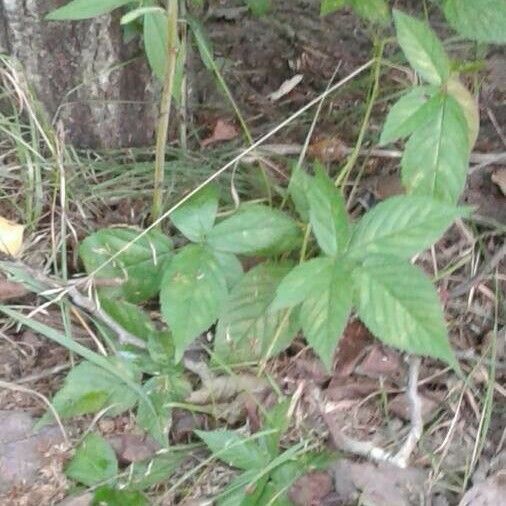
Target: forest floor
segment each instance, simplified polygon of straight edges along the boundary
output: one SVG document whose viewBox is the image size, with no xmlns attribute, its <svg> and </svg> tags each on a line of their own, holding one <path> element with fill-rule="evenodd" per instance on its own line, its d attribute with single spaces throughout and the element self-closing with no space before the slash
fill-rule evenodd
<svg viewBox="0 0 506 506">
<path fill-rule="evenodd" d="M 406 468 L 397 467 L 387 458 L 372 458 L 343 445 L 343 435 L 375 448 L 394 453 L 408 436 L 410 425 L 407 357 L 376 340 L 355 316 L 346 327 L 329 373 L 299 335 L 286 351 L 268 361 L 258 382 L 269 381 L 290 400 L 290 425 L 281 443 L 285 449 L 301 442 L 335 458 L 327 467 L 304 474 L 287 491 L 295 505 L 329 505 L 364 504 L 378 506 L 502 504 L 506 495 L 506 316 L 505 297 L 506 163 L 471 168 L 462 202 L 476 207 L 472 218 L 458 221 L 432 249 L 418 256 L 417 262 L 435 280 L 463 378 L 441 362 L 423 358 L 418 375 L 418 394 L 422 404 L 424 432 Z M 8 67 L 1 70 L 5 95 L 18 115 L 21 140 L 2 126 L 0 140 L 1 216 L 26 225 L 21 262 L 62 281 L 76 278 L 84 273 L 78 254 L 78 243 L 93 231 L 113 225 L 146 226 L 150 207 L 153 148 L 97 152 L 62 146 L 66 180 L 55 184 L 52 159 L 44 148 L 34 117 L 20 99 L 23 90 L 11 84 Z M 126 480 L 132 462 L 144 464 L 159 455 L 160 448 L 138 428 L 130 410 L 112 418 L 106 412 L 63 420 L 63 428 L 51 424 L 35 434 L 31 429 L 80 358 L 40 333 L 4 317 L 0 329 L 0 505 L 90 504 L 90 491 L 74 484 L 64 472 L 75 447 L 92 430 L 98 431 L 115 449 L 120 465 L 120 479 Z M 257 18 L 241 8 L 212 9 L 205 24 L 225 79 L 254 139 L 262 136 L 326 89 L 369 60 L 373 51 L 369 33 L 362 21 L 347 11 L 323 18 L 292 2 L 280 2 L 275 15 Z M 192 435 L 194 430 L 221 427 L 259 429 L 260 419 L 254 407 L 233 388 L 220 405 L 228 414 L 174 406 L 170 434 L 171 444 L 188 452 L 176 468 L 150 483 L 137 484 L 152 504 L 205 505 L 234 477 L 236 471 L 216 460 L 207 461 L 208 454 Z M 240 151 L 245 144 L 233 110 L 206 69 L 198 63 L 196 50 L 189 71 L 188 153 L 178 145 L 178 124 L 171 131 L 168 205 L 176 201 Z M 368 153 L 376 142 L 389 106 L 413 77 L 399 65 L 382 66 L 380 86 L 358 160 L 345 187 L 352 216 L 358 217 L 371 205 L 399 192 L 399 158 Z M 342 148 L 354 146 L 361 127 L 372 77 L 366 72 L 324 101 L 310 139 L 306 163 L 321 162 L 335 175 L 345 159 Z M 490 47 L 478 74 L 465 75 L 466 85 L 479 90 L 481 127 L 474 153 L 500 153 L 506 151 L 506 57 L 498 48 Z M 99 349 L 97 328 L 89 314 L 67 303 L 46 304 L 48 298 L 32 292 L 22 284 L 0 276 L 0 303 L 31 314 L 32 318 L 90 348 Z M 296 154 L 285 155 L 286 145 L 295 151 L 305 142 L 316 112 L 311 108 L 268 141 L 275 153 L 261 155 L 273 189 L 287 187 Z M 266 199 L 257 164 L 245 160 L 218 180 L 226 202 Z M 35 195 L 25 174 L 41 166 L 43 195 Z M 472 57 L 474 46 L 458 42 L 452 49 L 464 57 Z M 397 47 L 387 45 L 386 56 L 392 62 L 400 61 Z M 233 372 L 230 382 L 249 375 L 254 367 Z M 146 305 L 153 319 L 161 319 L 156 302 Z M 262 385 L 262 402 L 268 403 L 272 388 Z M 192 388 L 197 391 L 198 376 L 190 374 Z"/>
</svg>

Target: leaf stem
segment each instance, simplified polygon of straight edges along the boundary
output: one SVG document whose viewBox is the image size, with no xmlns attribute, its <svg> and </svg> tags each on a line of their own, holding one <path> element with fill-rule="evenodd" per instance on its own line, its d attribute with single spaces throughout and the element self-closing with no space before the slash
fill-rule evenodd
<svg viewBox="0 0 506 506">
<path fill-rule="evenodd" d="M 178 0 L 167 0 L 168 45 L 167 46 L 167 65 L 162 94 L 160 101 L 160 110 L 157 128 L 154 176 L 154 185 L 151 218 L 152 222 L 157 222 L 162 214 L 163 200 L 163 191 L 165 164 L 165 155 L 171 107 L 177 56 L 177 42 Z"/>
</svg>

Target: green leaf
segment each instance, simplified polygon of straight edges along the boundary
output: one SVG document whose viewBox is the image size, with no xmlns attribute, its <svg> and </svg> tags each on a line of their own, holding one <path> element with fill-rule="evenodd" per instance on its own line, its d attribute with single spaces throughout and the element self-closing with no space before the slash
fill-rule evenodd
<svg viewBox="0 0 506 506">
<path fill-rule="evenodd" d="M 302 304 L 300 312 L 300 319 L 304 336 L 328 369 L 331 368 L 334 352 L 346 323 L 351 310 L 352 298 L 351 280 L 347 269 L 335 262 L 329 268 L 325 276 L 326 283 L 321 292 L 306 299 Z"/>
<path fill-rule="evenodd" d="M 170 452 L 161 454 L 156 456 L 148 462 L 144 462 L 132 463 L 127 472 L 129 489 L 134 490 L 145 490 L 159 483 L 167 481 L 180 467 L 182 462 L 187 456 L 188 452 L 177 452 L 173 450 Z"/>
<path fill-rule="evenodd" d="M 144 15 L 143 34 L 145 51 L 150 67 L 157 78 L 163 82 L 165 76 L 167 61 L 168 35 L 168 29 L 167 16 L 165 11 L 157 12 L 149 12 Z"/>
<path fill-rule="evenodd" d="M 257 469 L 261 469 L 267 465 L 270 459 L 268 454 L 260 448 L 255 440 L 245 438 L 234 431 L 226 430 L 207 431 L 195 430 L 195 432 L 204 442 L 208 447 L 214 456 L 231 466 L 244 470 Z"/>
<path fill-rule="evenodd" d="M 318 257 L 302 263 L 294 267 L 283 279 L 277 288 L 274 300 L 271 305 L 271 310 L 274 311 L 289 307 L 293 307 L 299 304 L 309 297 L 319 295 L 325 288 L 328 281 L 326 278 L 329 274 L 334 263 L 333 259 Z"/>
<path fill-rule="evenodd" d="M 188 23 L 196 43 L 202 61 L 207 70 L 214 71 L 215 65 L 212 45 L 208 37 L 202 24 L 195 18 L 191 16 L 187 16 L 187 21 Z"/>
<path fill-rule="evenodd" d="M 431 119 L 413 133 L 406 145 L 401 164 L 402 170 L 401 174 L 403 184 L 407 189 L 409 193 L 428 196 L 438 200 L 452 204 L 456 203 L 464 187 L 468 168 L 469 156 L 469 139 L 466 119 L 457 101 L 451 96 L 440 94 L 430 99 L 438 104 Z"/>
<path fill-rule="evenodd" d="M 132 334 L 146 341 L 152 336 L 158 334 L 153 322 L 145 311 L 136 305 L 122 300 L 118 300 L 102 297 L 100 300 L 100 305 L 102 309 L 126 330 Z"/>
<path fill-rule="evenodd" d="M 334 256 L 343 251 L 349 238 L 349 227 L 345 204 L 343 197 L 326 174 L 321 170 L 317 170 L 315 176 L 311 182 L 309 189 L 308 197 L 310 208 L 310 222 L 319 245 L 323 252 L 330 256 Z"/>
<path fill-rule="evenodd" d="M 68 477 L 87 486 L 92 486 L 100 482 L 111 479 L 116 477 L 118 473 L 118 466 L 115 454 L 110 444 L 97 434 L 91 432 L 84 440 L 77 450 L 74 456 L 66 468 L 65 473 Z"/>
<path fill-rule="evenodd" d="M 288 346 L 298 328 L 297 315 L 282 311 L 273 312 L 270 308 L 277 286 L 290 268 L 289 264 L 262 263 L 246 273 L 231 292 L 227 301 L 223 308 L 216 331 L 214 351 L 221 361 L 232 363 L 255 360 L 267 356 L 273 356 Z"/>
<path fill-rule="evenodd" d="M 442 309 L 438 296 L 429 279 L 416 267 L 406 262 L 401 262 L 395 257 L 371 256 L 353 272 L 354 281 L 358 294 L 358 313 L 361 319 L 376 336 L 386 344 L 411 353 L 438 358 L 454 366 L 456 362 L 449 343 Z"/>
<path fill-rule="evenodd" d="M 116 489 L 108 486 L 102 486 L 96 490 L 92 501 L 91 506 L 148 506 L 149 502 L 143 494 L 137 491 L 132 491 Z"/>
<path fill-rule="evenodd" d="M 332 13 L 338 10 L 344 6 L 349 4 L 347 0 L 321 0 L 320 11 L 320 15 L 324 16 L 325 15 Z"/>
<path fill-rule="evenodd" d="M 262 471 L 258 469 L 250 469 L 233 478 L 224 490 L 220 492 L 217 498 L 217 506 L 255 506 L 268 503 L 257 502 L 263 490 L 269 477 L 262 474 Z M 273 506 L 278 506 L 277 503 L 273 503 Z M 256 501 L 251 504 L 250 500 Z"/>
<path fill-rule="evenodd" d="M 398 10 L 394 9 L 394 18 L 398 41 L 410 65 L 426 80 L 431 84 L 440 85 L 448 80 L 450 73 L 450 66 L 448 58 L 444 49 L 440 41 L 436 35 L 426 23 L 405 14 Z"/>
<path fill-rule="evenodd" d="M 430 108 L 423 107 L 427 100 L 433 93 L 433 89 L 428 86 L 419 86 L 413 88 L 399 99 L 391 108 L 388 113 L 380 138 L 380 144 L 384 145 L 408 136 L 430 119 L 431 112 Z"/>
<path fill-rule="evenodd" d="M 179 231 L 192 242 L 202 242 L 213 227 L 218 209 L 218 188 L 214 185 L 207 185 L 201 190 L 173 212 L 171 215 L 171 220 Z"/>
<path fill-rule="evenodd" d="M 304 222 L 309 222 L 309 202 L 307 197 L 312 180 L 312 179 L 301 166 L 295 166 L 292 173 L 288 187 L 288 191 L 294 204 L 296 210 Z"/>
<path fill-rule="evenodd" d="M 136 420 L 138 425 L 144 429 L 156 439 L 162 446 L 166 446 L 167 442 L 167 431 L 170 425 L 172 409 L 167 404 L 171 402 L 182 402 L 192 391 L 191 385 L 184 376 L 181 368 L 168 374 L 153 377 L 147 381 L 143 386 L 147 396 L 151 401 L 157 413 L 155 418 L 149 407 L 145 402 L 141 400 L 138 405 Z M 164 435 L 163 439 L 159 439 L 160 434 Z"/>
<path fill-rule="evenodd" d="M 503 0 L 445 0 L 443 6 L 445 15 L 450 25 L 463 36 L 481 42 L 500 44 L 506 43 L 506 2 Z"/>
<path fill-rule="evenodd" d="M 226 279 L 212 251 L 200 245 L 187 245 L 168 264 L 163 276 L 160 300 L 162 315 L 172 331 L 175 347 L 175 357 L 176 363 L 180 360 L 186 347 L 198 336 L 214 323 L 219 314 L 227 295 Z"/>
<path fill-rule="evenodd" d="M 130 23 L 134 21 L 145 14 L 160 13 L 164 15 L 166 11 L 160 7 L 156 6 L 147 6 L 143 7 L 140 7 L 130 10 L 125 14 L 121 17 L 120 24 L 124 25 Z"/>
<path fill-rule="evenodd" d="M 136 404 L 138 398 L 135 392 L 118 378 L 102 368 L 84 360 L 70 371 L 65 380 L 64 385 L 55 395 L 51 402 L 61 418 L 66 418 L 96 412 L 106 407 L 110 407 L 107 412 L 107 416 L 115 416 L 127 410 Z M 134 379 L 138 379 L 137 371 L 133 367 L 117 360 L 115 366 L 123 368 L 124 376 Z M 48 412 L 39 423 L 42 423 L 52 415 Z"/>
<path fill-rule="evenodd" d="M 289 429 L 290 419 L 288 416 L 288 411 L 290 404 L 290 400 L 286 399 L 277 403 L 262 415 L 262 430 L 266 431 L 275 430 L 275 432 L 266 435 L 259 439 L 259 444 L 264 446 L 267 450 L 271 459 L 274 459 L 279 453 L 279 442 L 284 433 Z"/>
<path fill-rule="evenodd" d="M 122 297 L 131 303 L 139 303 L 151 298 L 156 295 L 160 287 L 161 274 L 166 262 L 171 256 L 172 243 L 165 235 L 158 231 L 152 230 L 129 246 L 125 251 L 101 268 L 102 264 L 137 238 L 140 232 L 127 228 L 112 228 L 100 230 L 87 237 L 80 245 L 79 252 L 87 273 L 89 274 L 100 268 L 94 277 L 102 279 L 119 280 L 123 281 L 119 286 L 103 287 L 98 288 L 100 296 L 112 298 Z"/>
<path fill-rule="evenodd" d="M 115 9 L 131 2 L 131 0 L 73 0 L 65 5 L 50 12 L 46 17 L 47 20 L 77 20 L 90 18 L 107 13 Z"/>
<path fill-rule="evenodd" d="M 388 24 L 390 17 L 389 7 L 386 0 L 350 0 L 351 5 L 356 14 L 369 21 L 378 23 L 384 25 Z"/>
<path fill-rule="evenodd" d="M 271 8 L 271 0 L 247 0 L 247 4 L 252 14 L 259 17 L 267 14 Z"/>
<path fill-rule="evenodd" d="M 238 258 L 234 255 L 230 253 L 225 253 L 217 251 L 212 251 L 226 279 L 228 288 L 231 289 L 236 285 L 243 275 L 243 268 L 241 263 Z"/>
<path fill-rule="evenodd" d="M 286 252 L 297 246 L 300 240 L 300 231 L 296 223 L 281 211 L 262 205 L 248 205 L 239 209 L 235 214 L 216 225 L 208 236 L 208 244 L 213 248 L 219 251 L 247 255 L 255 255 L 264 253 L 275 254 Z"/>
<path fill-rule="evenodd" d="M 390 255 L 408 259 L 415 254 L 424 250 L 438 240 L 455 219 L 466 214 L 467 210 L 433 200 L 429 197 L 406 196 L 402 195 L 390 198 L 380 203 L 365 214 L 354 229 L 347 254 L 354 259 L 366 258 L 372 254 Z"/>
</svg>

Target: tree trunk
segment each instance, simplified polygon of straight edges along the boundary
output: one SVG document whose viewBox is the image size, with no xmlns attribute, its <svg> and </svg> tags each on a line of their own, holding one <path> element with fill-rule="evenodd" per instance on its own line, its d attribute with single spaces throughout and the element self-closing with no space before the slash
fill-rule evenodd
<svg viewBox="0 0 506 506">
<path fill-rule="evenodd" d="M 44 19 L 46 13 L 70 0 L 0 0 L 0 49 L 16 58 L 24 68 L 27 80 L 47 112 L 50 120 L 54 123 L 62 121 L 67 139 L 77 147 L 112 148 L 130 146 L 152 145 L 157 106 L 151 75 L 140 50 L 139 39 L 124 45 L 117 12 L 90 20 L 71 22 L 49 22 Z"/>
</svg>

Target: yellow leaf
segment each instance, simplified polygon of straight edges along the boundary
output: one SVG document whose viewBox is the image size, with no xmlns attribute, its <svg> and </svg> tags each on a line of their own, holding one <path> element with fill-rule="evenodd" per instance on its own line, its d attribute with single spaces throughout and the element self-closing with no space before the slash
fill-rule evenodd
<svg viewBox="0 0 506 506">
<path fill-rule="evenodd" d="M 20 251 L 22 246 L 24 226 L 15 223 L 0 216 L 0 252 L 7 254 L 11 256 L 16 256 Z"/>
<path fill-rule="evenodd" d="M 451 77 L 447 84 L 447 89 L 450 95 L 452 95 L 461 107 L 468 125 L 468 133 L 470 150 L 472 149 L 478 136 L 480 119 L 479 118 L 479 112 L 477 100 L 473 96 L 457 77 Z"/>
</svg>

